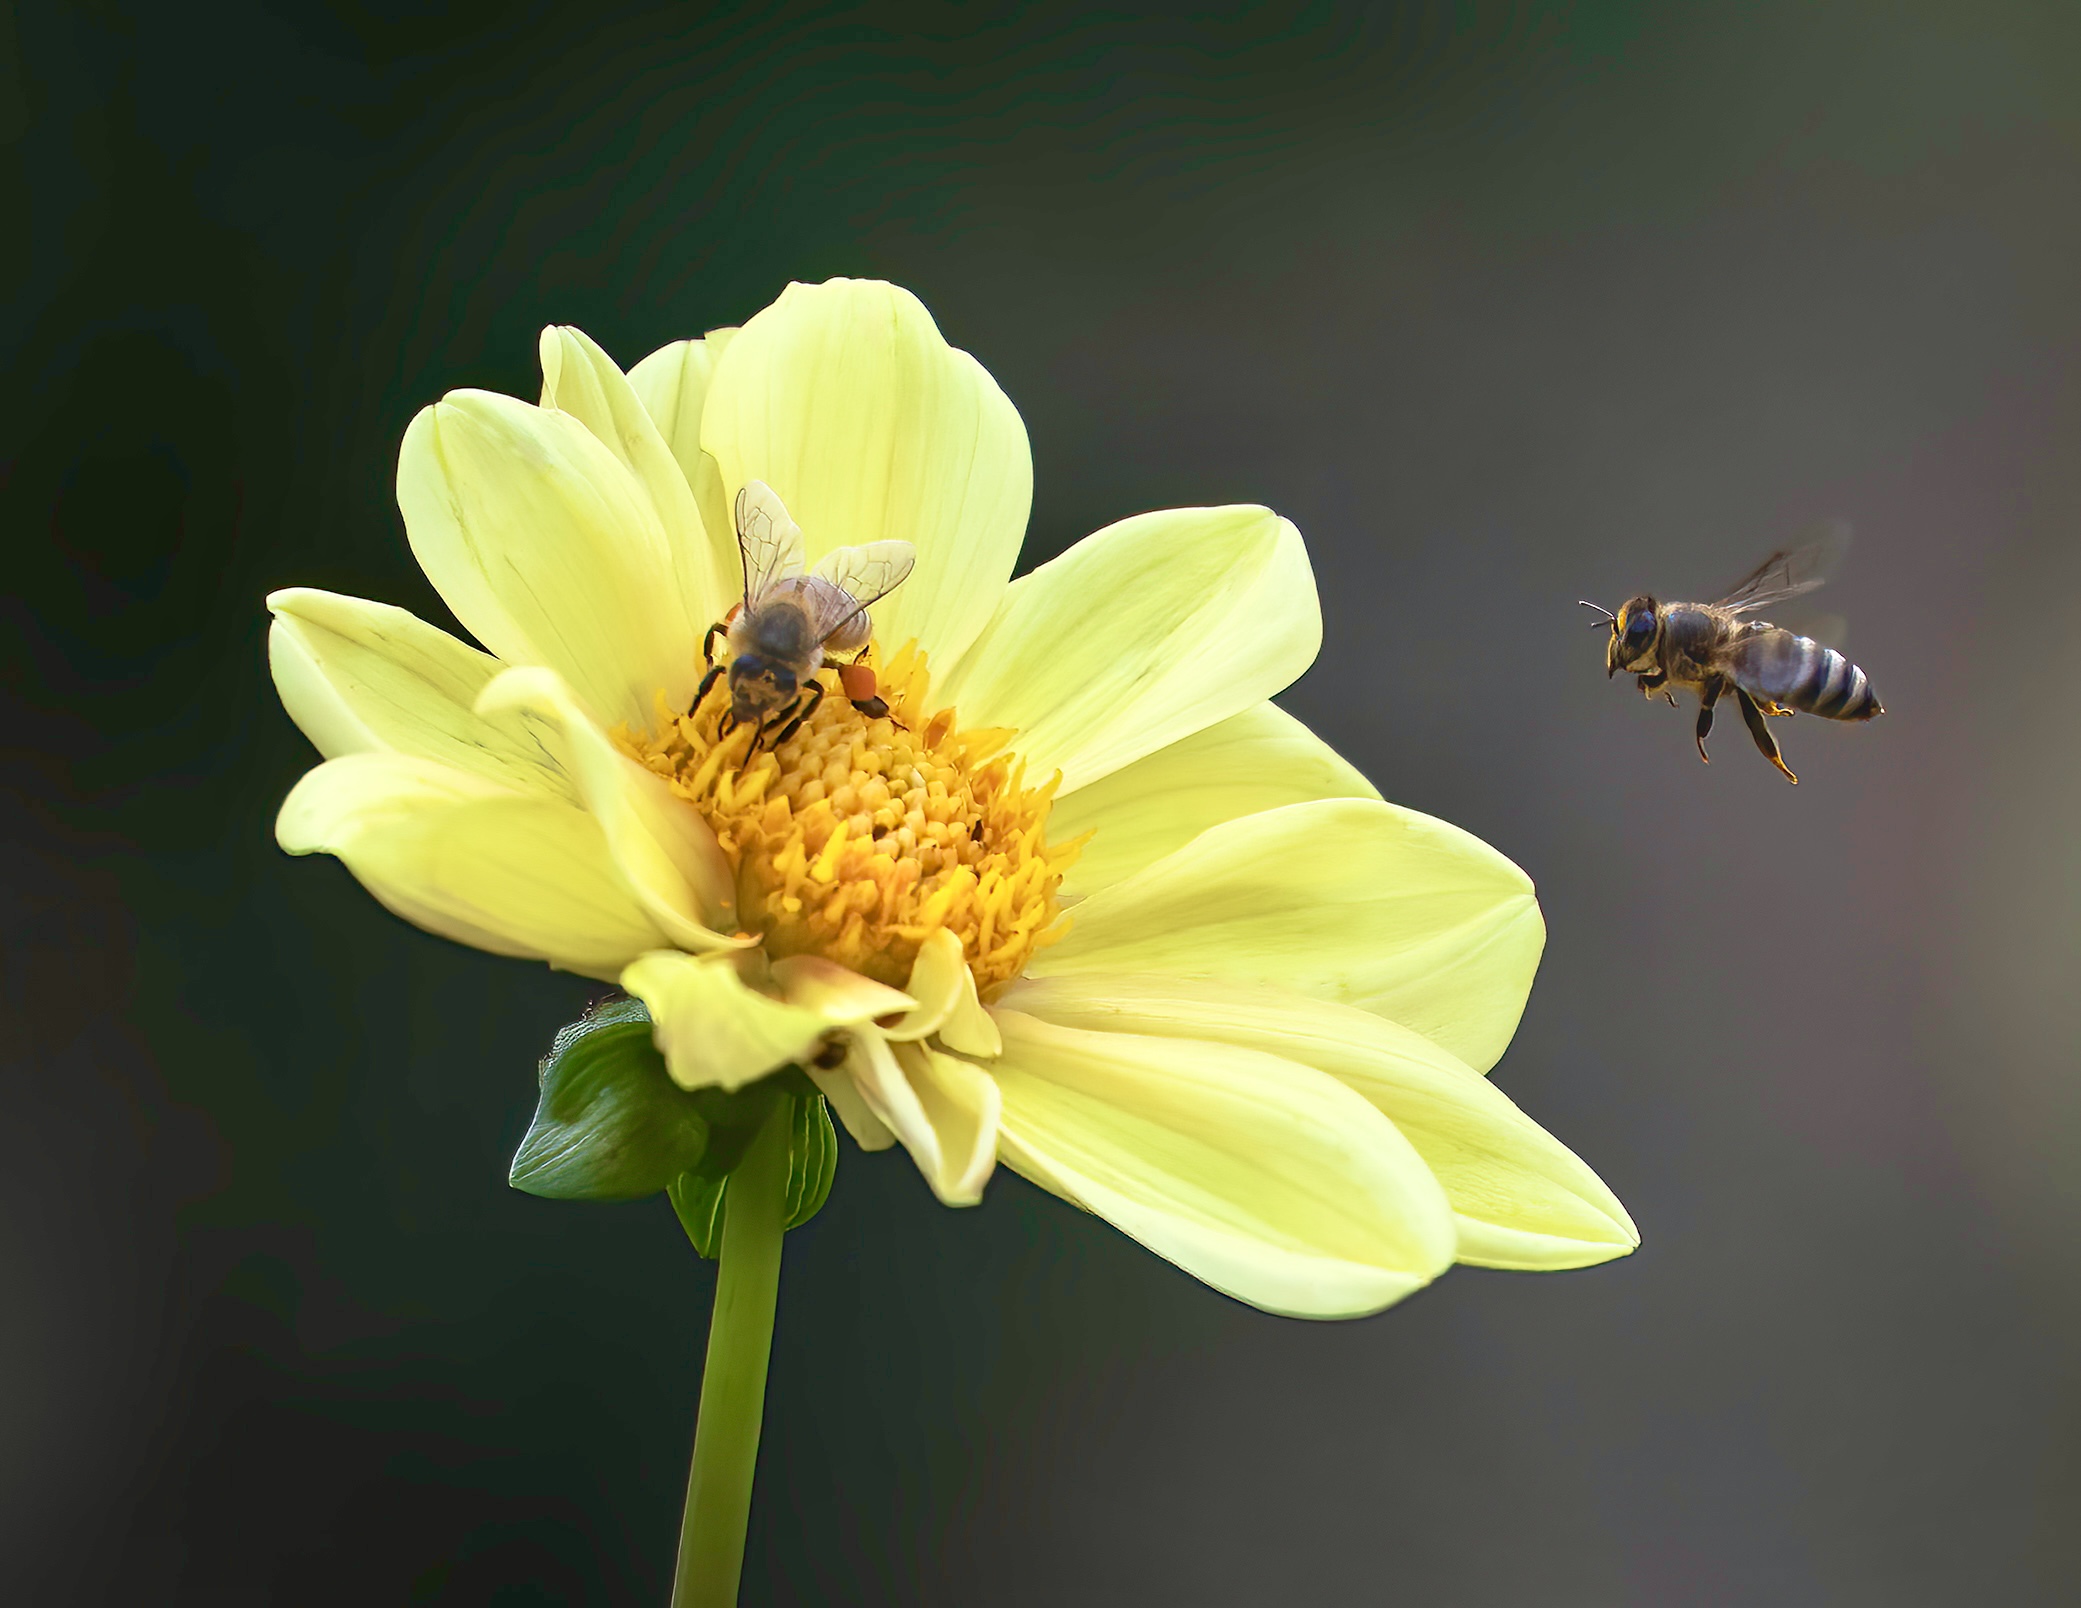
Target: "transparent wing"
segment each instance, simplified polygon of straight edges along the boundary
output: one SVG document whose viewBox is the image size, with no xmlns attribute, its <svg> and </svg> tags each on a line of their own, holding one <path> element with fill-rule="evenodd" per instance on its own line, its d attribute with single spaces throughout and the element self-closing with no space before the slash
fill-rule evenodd
<svg viewBox="0 0 2081 1608">
<path fill-rule="evenodd" d="M 913 568 L 916 555 L 912 543 L 900 540 L 881 540 L 862 545 L 835 549 L 817 563 L 810 578 L 825 584 L 815 589 L 811 602 L 814 635 L 821 641 L 829 638 L 905 580 Z"/>
<path fill-rule="evenodd" d="M 744 600 L 747 607 L 755 603 L 781 581 L 802 574 L 804 566 L 803 535 L 776 493 L 762 481 L 750 481 L 736 494 L 735 517 L 744 581 Z"/>
<path fill-rule="evenodd" d="M 1839 652 L 1845 651 L 1848 638 L 1846 617 L 1838 613 L 1814 613 L 1802 612 L 1789 616 L 1785 627 Z"/>
<path fill-rule="evenodd" d="M 1820 611 L 1809 602 L 1797 600 L 1781 610 L 1774 609 L 1770 621 L 1752 620 L 1747 623 L 1754 629 L 1781 629 L 1812 640 L 1841 652 L 1846 648 L 1848 622 L 1843 614 Z"/>
<path fill-rule="evenodd" d="M 1839 521 L 1827 521 L 1808 528 L 1794 544 L 1773 553 L 1713 606 L 1739 614 L 1812 591 L 1824 584 L 1841 563 L 1850 542 L 1850 527 Z"/>
</svg>

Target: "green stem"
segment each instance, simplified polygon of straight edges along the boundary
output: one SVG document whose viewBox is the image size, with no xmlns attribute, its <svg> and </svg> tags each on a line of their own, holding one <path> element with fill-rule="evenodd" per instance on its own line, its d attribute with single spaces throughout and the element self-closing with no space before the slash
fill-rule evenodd
<svg viewBox="0 0 2081 1608">
<path fill-rule="evenodd" d="M 759 1439 L 781 1257 L 788 1161 L 788 1101 L 776 1100 L 728 1182 L 718 1274 L 672 1598 L 672 1608 L 735 1608 Z"/>
</svg>

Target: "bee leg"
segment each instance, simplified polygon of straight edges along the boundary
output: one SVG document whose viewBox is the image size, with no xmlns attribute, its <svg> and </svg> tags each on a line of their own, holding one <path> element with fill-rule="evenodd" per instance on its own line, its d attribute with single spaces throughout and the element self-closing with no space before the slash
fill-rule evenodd
<svg viewBox="0 0 2081 1608">
<path fill-rule="evenodd" d="M 1710 764 L 1705 744 L 1714 720 L 1714 707 L 1725 686 L 1724 681 L 1714 680 L 1706 684 L 1700 695 L 1700 706 L 1696 728 L 1696 743 L 1702 762 Z"/>
<path fill-rule="evenodd" d="M 852 707 L 864 717 L 868 719 L 887 719 L 898 731 L 909 731 L 908 727 L 895 720 L 886 701 L 878 696 L 863 700 L 852 700 Z"/>
<path fill-rule="evenodd" d="M 774 748 L 788 741 L 815 711 L 825 695 L 826 689 L 822 681 L 818 679 L 811 682 L 805 701 L 797 705 L 797 710 L 774 739 Z"/>
<path fill-rule="evenodd" d="M 1798 779 L 1783 760 L 1777 744 L 1768 727 L 1767 718 L 1758 704 L 1745 690 L 1737 687 L 1735 691 L 1746 724 L 1759 750 L 1796 786 Z"/>
<path fill-rule="evenodd" d="M 1637 687 L 1647 699 L 1652 700 L 1658 692 L 1663 691 L 1668 678 L 1664 673 L 1658 671 L 1636 676 Z"/>
<path fill-rule="evenodd" d="M 688 711 L 689 716 L 694 714 L 705 700 L 722 672 L 722 667 L 711 662 L 711 666 L 705 674 L 700 682 Z"/>
<path fill-rule="evenodd" d="M 872 643 L 861 649 L 854 659 L 839 668 L 841 684 L 852 707 L 866 719 L 890 719 L 897 730 L 908 730 L 892 719 L 888 702 L 879 696 L 874 675 L 868 663 L 872 650 Z M 858 675 L 850 674 L 856 667 L 864 673 Z M 856 692 L 864 692 L 865 696 L 852 696 Z"/>
</svg>

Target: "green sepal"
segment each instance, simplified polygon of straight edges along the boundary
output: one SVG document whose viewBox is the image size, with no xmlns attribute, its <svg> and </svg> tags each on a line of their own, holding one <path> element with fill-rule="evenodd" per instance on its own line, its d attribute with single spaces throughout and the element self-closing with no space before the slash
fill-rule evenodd
<svg viewBox="0 0 2081 1608">
<path fill-rule="evenodd" d="M 774 1097 L 788 1102 L 789 1149 L 784 1228 L 793 1229 L 810 1220 L 826 1201 L 835 1175 L 837 1143 L 825 1099 L 801 1072 L 792 1069 L 737 1093 L 708 1102 L 712 1140 L 705 1154 L 670 1184 L 668 1195 L 694 1248 L 704 1258 L 715 1259 L 720 1252 L 731 1174 Z"/>
<path fill-rule="evenodd" d="M 700 1098 L 675 1086 L 653 1041 L 651 1019 L 641 1000 L 622 998 L 603 1004 L 560 1030 L 539 1067 L 539 1107 L 508 1172 L 512 1187 L 548 1199 L 630 1200 L 654 1194 L 700 1163 L 710 1148 L 711 1125 Z"/>
</svg>

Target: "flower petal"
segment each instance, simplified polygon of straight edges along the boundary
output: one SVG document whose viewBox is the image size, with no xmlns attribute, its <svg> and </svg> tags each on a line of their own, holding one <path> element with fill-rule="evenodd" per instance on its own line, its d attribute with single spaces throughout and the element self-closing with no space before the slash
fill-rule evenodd
<svg viewBox="0 0 2081 1608">
<path fill-rule="evenodd" d="M 1260 506 L 1231 506 L 1146 513 L 1099 531 L 1010 586 L 981 636 L 936 693 L 959 710 L 963 725 L 1017 728 L 1019 754 L 1039 773 L 1060 768 L 1064 795 L 1260 702 L 1296 679 L 1313 660 L 1321 641 L 1320 612 L 1305 549 L 1294 526 Z"/>
<path fill-rule="evenodd" d="M 855 1079 L 845 1070 L 823 1070 L 810 1063 L 804 1069 L 837 1114 L 841 1123 L 863 1151 L 876 1152 L 890 1148 L 895 1144 L 895 1136 L 868 1105 Z"/>
<path fill-rule="evenodd" d="M 1296 1060 L 1337 1077 L 1395 1122 L 1442 1184 L 1457 1219 L 1459 1261 L 1492 1267 L 1547 1270 L 1587 1266 L 1630 1253 L 1640 1237 L 1625 1209 L 1592 1170 L 1480 1075 L 1421 1035 L 1369 1012 L 1276 990 L 1162 977 L 1093 975 L 1015 984 L 1003 1004 L 1063 1026 L 1226 1042 Z"/>
<path fill-rule="evenodd" d="M 480 716 L 474 707 L 478 693 L 501 668 L 499 662 L 398 607 L 312 589 L 296 588 L 271 593 L 270 668 L 286 710 L 327 759 L 354 752 L 395 751 L 441 762 L 506 786 L 575 802 L 575 787 L 559 765 L 534 743 L 519 720 Z"/>
<path fill-rule="evenodd" d="M 995 1163 L 1001 1097 L 991 1078 L 969 1062 L 935 1052 L 920 1043 L 893 1044 L 871 1028 L 855 1033 L 845 1070 L 871 1114 L 905 1146 L 936 1196 L 946 1205 L 976 1204 Z"/>
<path fill-rule="evenodd" d="M 844 1069 L 870 1112 L 908 1150 L 929 1183 L 945 1174 L 945 1161 L 938 1134 L 892 1046 L 882 1034 L 864 1030 L 853 1035 Z"/>
<path fill-rule="evenodd" d="M 810 563 L 835 547 L 894 537 L 915 544 L 918 564 L 909 579 L 873 610 L 877 638 L 891 650 L 914 638 L 941 664 L 951 664 L 983 628 L 1015 563 L 1031 503 L 1032 467 L 1025 429 L 1010 401 L 976 360 L 946 344 L 925 308 L 908 291 L 877 281 L 839 279 L 815 286 L 796 284 L 744 326 L 719 359 L 702 414 L 701 438 L 731 492 L 756 479 L 772 486 L 804 532 Z"/>
<path fill-rule="evenodd" d="M 732 955 L 693 956 L 670 949 L 641 955 L 620 973 L 621 986 L 645 1003 L 654 1021 L 653 1036 L 674 1082 L 689 1090 L 710 1085 L 733 1090 L 805 1057 L 823 1037 L 828 1025 L 818 1012 L 771 998 L 745 984 Z"/>
<path fill-rule="evenodd" d="M 950 1049 L 986 1057 L 996 1055 L 1001 1047 L 995 1026 L 981 1004 L 960 938 L 944 927 L 934 930 L 920 946 L 907 987 L 917 1004 L 901 1020 L 883 1028 L 884 1035 L 895 1042 L 911 1042 L 937 1035 Z"/>
<path fill-rule="evenodd" d="M 617 872 L 598 822 L 582 810 L 542 797 L 515 793 L 468 773 L 413 756 L 375 751 L 332 759 L 302 777 L 277 817 L 277 840 L 290 854 L 331 853 L 340 858 L 369 891 L 391 911 L 428 931 L 498 954 L 535 958 L 584 975 L 611 979 L 629 959 L 668 940 Z"/>
<path fill-rule="evenodd" d="M 742 581 L 730 503 L 716 460 L 700 446 L 701 419 L 716 361 L 737 330 L 725 328 L 709 331 L 704 339 L 675 342 L 645 358 L 628 372 L 627 379 L 655 423 L 693 493 L 714 568 L 723 579 L 726 603 L 740 600 Z M 693 623 L 705 626 L 706 618 L 696 612 Z"/>
<path fill-rule="evenodd" d="M 1293 803 L 1333 797 L 1379 798 L 1374 786 L 1298 720 L 1266 701 L 1172 744 L 1056 801 L 1049 819 L 1049 835 L 1058 840 L 1093 831 L 1068 875 L 1065 892 L 1084 896 L 1117 882 L 1181 847 L 1204 830 L 1225 821 Z"/>
<path fill-rule="evenodd" d="M 948 1049 L 965 1056 L 993 1058 L 1002 1053 L 1001 1034 L 990 1011 L 981 1004 L 972 972 L 964 968 L 962 994 L 937 1033 L 938 1041 Z"/>
<path fill-rule="evenodd" d="M 910 1012 L 917 1004 L 908 994 L 895 990 L 821 956 L 804 954 L 776 960 L 770 968 L 785 1000 L 815 1010 L 833 1027 L 857 1026 L 887 1015 Z"/>
<path fill-rule="evenodd" d="M 936 1032 L 954 1010 L 961 997 L 960 979 L 969 973 L 960 937 L 948 929 L 938 928 L 921 943 L 905 988 L 915 1004 L 902 1019 L 887 1025 L 882 1031 L 892 1041 L 907 1042 L 921 1040 Z"/>
<path fill-rule="evenodd" d="M 488 716 L 507 716 L 525 720 L 539 745 L 574 779 L 585 805 L 599 823 L 621 875 L 674 945 L 696 951 L 744 945 L 736 934 L 734 873 L 712 830 L 692 806 L 672 793 L 669 783 L 618 749 L 586 714 L 554 671 L 534 665 L 503 670 L 480 694 L 477 708 Z"/>
<path fill-rule="evenodd" d="M 1480 840 L 1442 821 L 1375 800 L 1336 799 L 1285 806 L 1212 827 L 1174 853 L 1078 904 L 1067 937 L 1035 955 L 1033 975 L 1141 972 L 1274 985 L 1357 1006 L 1402 1022 L 1484 1072 L 1499 1058 L 1518 1024 L 1545 939 L 1533 885 L 1520 869 Z"/>
<path fill-rule="evenodd" d="M 1069 1028 L 999 1007 L 1005 1054 L 992 1070 L 1004 1101 L 999 1156 L 1031 1180 L 1091 1210 L 1203 1281 L 1255 1306 L 1293 1316 L 1352 1316 L 1381 1309 L 1418 1289 L 1452 1261 L 1456 1233 L 1442 1190 L 1413 1148 L 1378 1111 L 1335 1079 L 1280 1057 L 1233 1045 Z"/>
<path fill-rule="evenodd" d="M 688 622 L 698 629 L 722 617 L 741 592 L 740 571 L 727 522 L 711 530 L 688 477 L 638 391 L 607 354 L 583 332 L 568 326 L 550 326 L 542 331 L 538 348 L 543 372 L 542 408 L 556 408 L 579 419 L 622 462 L 649 500 L 666 535 Z"/>
<path fill-rule="evenodd" d="M 460 390 L 419 414 L 408 428 L 400 456 L 397 494 L 414 554 L 459 621 L 492 653 L 510 664 L 543 664 L 561 673 L 598 720 L 648 728 L 660 689 L 676 708 L 688 702 L 699 672 L 696 636 L 675 576 L 669 542 L 652 504 L 621 461 L 575 418 L 492 393 Z"/>
<path fill-rule="evenodd" d="M 940 1200 L 949 1205 L 976 1204 L 995 1165 L 1002 1106 L 1001 1092 L 991 1076 L 968 1060 L 941 1053 L 921 1044 L 897 1050 L 937 1139 L 943 1170 L 927 1180 Z"/>
</svg>

